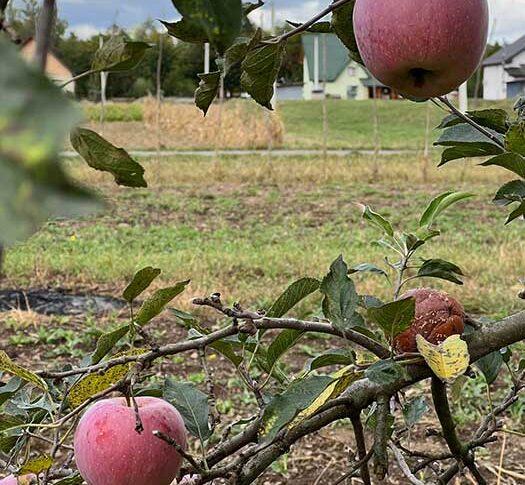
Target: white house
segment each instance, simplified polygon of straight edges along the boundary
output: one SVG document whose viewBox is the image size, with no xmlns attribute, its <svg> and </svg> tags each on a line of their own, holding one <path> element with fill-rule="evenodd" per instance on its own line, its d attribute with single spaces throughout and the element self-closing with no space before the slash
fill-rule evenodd
<svg viewBox="0 0 525 485">
<path fill-rule="evenodd" d="M 505 46 L 483 62 L 484 80 L 484 99 L 491 100 L 498 100 L 517 97 L 521 95 L 525 95 L 525 34 L 515 42 Z"/>
<path fill-rule="evenodd" d="M 341 99 L 367 99 L 376 97 L 386 99 L 398 99 L 398 93 L 374 79 L 364 67 L 350 59 L 348 50 L 335 34 L 303 34 L 302 41 L 304 54 L 303 65 L 303 98 L 307 100 L 319 98 L 324 96 Z M 326 84 L 326 93 L 323 93 L 323 88 Z"/>
</svg>

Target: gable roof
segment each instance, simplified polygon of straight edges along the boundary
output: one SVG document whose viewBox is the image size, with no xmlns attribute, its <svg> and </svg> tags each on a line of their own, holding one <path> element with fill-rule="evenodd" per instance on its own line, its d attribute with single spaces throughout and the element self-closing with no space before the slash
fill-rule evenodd
<svg viewBox="0 0 525 485">
<path fill-rule="evenodd" d="M 351 61 L 348 50 L 335 34 L 303 34 L 302 41 L 305 58 L 308 60 L 308 64 L 310 79 L 314 79 L 314 47 L 315 37 L 318 36 L 319 40 L 319 80 L 324 83 L 324 62 L 323 58 L 324 46 L 324 42 L 323 37 L 326 41 L 326 82 L 334 82 Z"/>
<path fill-rule="evenodd" d="M 505 46 L 501 49 L 483 61 L 483 66 L 497 65 L 506 63 L 511 62 L 513 58 L 525 50 L 525 35 L 524 35 L 513 43 Z"/>
<path fill-rule="evenodd" d="M 73 72 L 64 62 L 59 59 L 55 53 L 50 50 L 48 53 L 48 60 L 46 68 L 46 73 L 49 75 L 60 75 L 65 74 L 69 77 L 73 77 Z M 31 61 L 34 57 L 37 47 L 36 42 L 33 38 L 29 38 L 20 46 L 20 50 L 21 54 L 27 61 Z"/>
</svg>

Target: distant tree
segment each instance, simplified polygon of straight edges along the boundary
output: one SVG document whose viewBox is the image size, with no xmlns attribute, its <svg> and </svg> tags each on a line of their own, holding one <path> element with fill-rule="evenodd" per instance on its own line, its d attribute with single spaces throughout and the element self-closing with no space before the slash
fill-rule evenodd
<svg viewBox="0 0 525 485">
<path fill-rule="evenodd" d="M 40 13 L 40 5 L 38 0 L 22 0 L 22 5 L 19 7 L 15 7 L 14 3 L 9 3 L 7 10 L 7 19 L 8 23 L 17 34 L 20 40 L 24 42 L 31 38 L 34 38 L 36 34 L 36 30 L 37 20 Z M 66 20 L 57 17 L 53 42 L 64 36 L 68 25 Z"/>
</svg>

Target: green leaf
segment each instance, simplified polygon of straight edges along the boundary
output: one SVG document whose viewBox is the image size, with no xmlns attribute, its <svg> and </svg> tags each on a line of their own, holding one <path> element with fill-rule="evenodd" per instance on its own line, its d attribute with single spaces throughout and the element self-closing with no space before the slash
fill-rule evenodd
<svg viewBox="0 0 525 485">
<path fill-rule="evenodd" d="M 13 377 L 5 384 L 0 386 L 0 406 L 2 406 L 5 402 L 9 400 L 19 392 L 27 383 L 27 381 L 19 378 L 20 377 Z"/>
<path fill-rule="evenodd" d="M 294 380 L 283 393 L 276 396 L 269 402 L 264 411 L 262 427 L 259 435 L 266 440 L 271 441 L 285 425 L 292 421 L 297 414 L 308 407 L 324 390 L 334 379 L 328 376 L 310 376 L 305 378 Z"/>
<path fill-rule="evenodd" d="M 257 3 L 249 2 L 244 2 L 242 5 L 243 10 L 243 14 L 247 16 L 248 15 L 253 11 L 265 5 L 263 0 L 258 0 Z"/>
<path fill-rule="evenodd" d="M 440 163 L 438 166 L 440 167 L 451 161 L 459 159 L 466 158 L 485 157 L 502 153 L 498 150 L 489 150 L 475 146 L 461 145 L 463 146 L 452 147 L 445 149 L 442 154 Z"/>
<path fill-rule="evenodd" d="M 381 307 L 371 308 L 368 309 L 368 316 L 373 322 L 380 326 L 386 336 L 387 340 L 392 341 L 398 335 L 409 328 L 415 316 L 415 299 L 410 297 L 385 304 Z"/>
<path fill-rule="evenodd" d="M 46 382 L 40 377 L 36 374 L 20 366 L 12 361 L 5 351 L 0 351 L 0 370 L 7 372 L 12 375 L 20 378 L 27 382 L 32 384 L 46 392 L 48 391 L 48 386 Z"/>
<path fill-rule="evenodd" d="M 356 0 L 350 0 L 350 1 L 334 11 L 332 15 L 332 26 L 334 31 L 339 38 L 348 49 L 351 59 L 363 65 L 364 63 L 360 54 L 354 32 L 353 23 L 353 13 Z"/>
<path fill-rule="evenodd" d="M 91 357 L 91 364 L 96 364 L 100 362 L 114 347 L 118 341 L 126 335 L 127 335 L 130 329 L 130 325 L 126 324 L 110 332 L 101 335 L 98 340 L 95 351 Z"/>
<path fill-rule="evenodd" d="M 382 386 L 388 386 L 405 377 L 406 373 L 403 366 L 393 360 L 380 360 L 371 365 L 365 372 L 365 377 L 371 381 Z"/>
<path fill-rule="evenodd" d="M 346 348 L 338 349 L 328 350 L 312 359 L 307 363 L 306 367 L 307 373 L 326 366 L 341 365 L 350 365 L 355 363 L 355 353 L 352 349 Z"/>
<path fill-rule="evenodd" d="M 0 91 L 2 95 L 0 106 L 0 233 L 0 245 L 10 245 L 33 234 L 43 222 L 55 217 L 68 217 L 85 215 L 100 209 L 103 205 L 94 195 L 72 182 L 61 166 L 58 152 L 62 149 L 64 138 L 72 127 L 79 119 L 79 113 L 58 87 L 19 56 L 17 49 L 9 42 L 0 38 Z"/>
<path fill-rule="evenodd" d="M 243 360 L 242 356 L 238 355 L 235 351 L 234 344 L 226 339 L 216 341 L 208 346 L 212 348 L 221 354 L 233 363 L 236 368 L 241 364 Z M 190 331 L 190 338 L 198 338 L 209 334 L 210 330 L 203 327 L 195 320 L 188 323 L 193 327 Z M 240 347 L 240 342 L 236 342 L 236 345 Z"/>
<path fill-rule="evenodd" d="M 246 38 L 240 38 L 236 40 L 236 42 L 225 52 L 224 59 L 224 71 L 225 75 L 235 66 L 239 64 L 243 61 L 247 54 L 249 48 L 250 40 Z"/>
<path fill-rule="evenodd" d="M 342 329 L 346 329 L 360 323 L 356 312 L 360 299 L 355 289 L 354 283 L 348 276 L 348 268 L 341 255 L 331 265 L 330 270 L 321 283 L 320 290 L 325 297 L 323 308 L 325 315 L 332 323 L 336 327 Z"/>
<path fill-rule="evenodd" d="M 144 292 L 151 284 L 161 273 L 161 269 L 148 266 L 138 271 L 134 276 L 132 280 L 128 285 L 124 291 L 123 294 L 124 299 L 130 303 L 138 296 Z"/>
<path fill-rule="evenodd" d="M 79 485 L 83 483 L 83 479 L 80 474 L 76 473 L 74 473 L 74 474 L 68 477 L 62 479 L 55 482 L 55 485 Z"/>
<path fill-rule="evenodd" d="M 204 115 L 206 115 L 211 105 L 218 93 L 220 85 L 221 75 L 220 70 L 215 72 L 198 74 L 200 81 L 199 85 L 195 92 L 195 102 L 197 107 L 203 111 Z"/>
<path fill-rule="evenodd" d="M 276 80 L 285 56 L 285 42 L 261 44 L 262 34 L 260 28 L 250 43 L 249 50 L 241 65 L 241 86 L 256 102 L 272 111 L 271 101 L 274 93 L 274 84 Z"/>
<path fill-rule="evenodd" d="M 494 151 L 494 154 L 502 153 L 503 149 L 498 144 L 469 124 L 459 124 L 445 129 L 438 140 L 433 145 L 446 146 L 470 146 L 482 149 L 486 151 Z M 493 130 L 488 129 L 489 132 L 502 143 L 505 137 Z"/>
<path fill-rule="evenodd" d="M 145 301 L 135 317 L 135 321 L 138 325 L 143 326 L 145 325 L 164 310 L 167 304 L 168 304 L 177 296 L 182 293 L 190 282 L 191 281 L 187 280 L 176 284 L 177 285 L 171 287 L 157 290 L 153 295 Z"/>
<path fill-rule="evenodd" d="M 306 31 L 312 33 L 323 33 L 328 34 L 333 32 L 334 30 L 331 22 L 327 21 L 319 21 L 309 27 Z M 290 25 L 295 28 L 299 27 L 303 24 L 294 22 L 287 20 L 286 22 Z"/>
<path fill-rule="evenodd" d="M 267 317 L 272 318 L 279 318 L 283 316 L 302 300 L 320 288 L 320 283 L 317 279 L 305 277 L 291 284 L 279 297 L 273 304 L 266 314 Z"/>
<path fill-rule="evenodd" d="M 365 206 L 361 204 L 357 204 L 362 210 L 362 217 L 383 231 L 387 236 L 394 237 L 394 231 L 392 226 L 390 222 L 384 217 L 380 214 L 373 211 L 369 206 Z"/>
<path fill-rule="evenodd" d="M 504 168 L 514 173 L 523 178 L 525 178 L 525 158 L 517 153 L 509 152 L 511 153 L 505 153 L 492 158 L 489 160 L 480 164 L 480 165 L 485 166 L 499 166 Z"/>
<path fill-rule="evenodd" d="M 193 383 L 185 382 L 177 382 L 168 378 L 165 380 L 163 396 L 170 403 L 179 411 L 189 432 L 200 440 L 205 441 L 211 436 L 212 431 L 209 425 L 209 415 L 208 396 L 197 388 Z"/>
<path fill-rule="evenodd" d="M 273 340 L 268 349 L 267 358 L 268 365 L 271 369 L 279 359 L 290 349 L 296 344 L 304 333 L 302 331 L 290 329 L 285 329 L 279 333 L 279 335 Z"/>
<path fill-rule="evenodd" d="M 525 156 L 525 121 L 520 121 L 512 124 L 506 135 L 505 140 L 505 145 L 508 151 L 519 153 L 521 155 Z"/>
<path fill-rule="evenodd" d="M 53 464 L 53 460 L 50 456 L 45 455 L 28 460 L 19 470 L 18 475 L 30 474 L 31 473 L 37 475 L 49 469 Z"/>
<path fill-rule="evenodd" d="M 513 109 L 517 112 L 518 116 L 519 121 L 525 121 L 525 96 L 523 96 L 518 99 L 514 105 Z"/>
<path fill-rule="evenodd" d="M 441 259 L 430 259 L 424 261 L 423 265 L 420 268 L 417 275 L 419 277 L 428 277 L 441 279 L 449 281 L 459 285 L 463 285 L 463 282 L 458 277 L 464 276 L 463 271 L 457 265 Z"/>
<path fill-rule="evenodd" d="M 371 308 L 375 308 L 383 306 L 384 304 L 380 299 L 374 296 L 370 295 L 363 295 L 361 298 L 361 306 L 362 306 L 366 309 Z"/>
<path fill-rule="evenodd" d="M 160 20 L 161 23 L 166 27 L 168 34 L 184 42 L 195 43 L 202 44 L 208 42 L 208 36 L 205 30 L 201 27 L 190 22 L 183 18 L 179 21 L 172 23 Z"/>
<path fill-rule="evenodd" d="M 500 351 L 494 351 L 475 362 L 476 367 L 482 372 L 486 380 L 488 385 L 491 385 L 497 378 L 501 368 L 503 364 L 503 357 Z"/>
<path fill-rule="evenodd" d="M 501 206 L 505 206 L 509 205 L 514 202 L 521 202 L 525 201 L 525 181 L 521 180 L 514 180 L 505 184 L 499 189 L 494 198 L 493 202 L 497 205 Z"/>
<path fill-rule="evenodd" d="M 91 167 L 97 170 L 111 173 L 115 177 L 115 182 L 119 185 L 130 187 L 148 187 L 144 177 L 144 168 L 130 157 L 128 153 L 122 148 L 117 148 L 94 131 L 83 128 L 75 128 L 71 133 L 70 139 L 73 147 L 87 163 Z"/>
<path fill-rule="evenodd" d="M 152 46 L 144 42 L 139 42 L 131 41 L 120 35 L 116 35 L 107 40 L 102 47 L 97 50 L 94 55 L 91 70 L 96 71 L 117 72 L 128 71 L 135 68 L 142 60 L 146 52 Z"/>
<path fill-rule="evenodd" d="M 468 192 L 446 192 L 439 195 L 431 201 L 421 217 L 419 224 L 420 227 L 431 226 L 440 214 L 449 207 L 465 199 L 470 198 L 475 196 L 475 194 Z"/>
<path fill-rule="evenodd" d="M 409 429 L 419 422 L 420 420 L 429 409 L 429 407 L 426 399 L 423 395 L 410 400 L 405 403 L 402 410 L 405 423 Z"/>
<path fill-rule="evenodd" d="M 367 263 L 363 263 L 352 267 L 349 271 L 349 274 L 353 274 L 359 272 L 368 272 L 384 276 L 388 279 L 389 278 L 387 272 L 382 269 L 372 264 Z"/>
<path fill-rule="evenodd" d="M 172 0 L 172 2 L 182 16 L 185 23 L 184 28 L 186 32 L 191 29 L 205 33 L 210 42 L 217 50 L 221 57 L 229 46 L 230 47 L 238 36 L 241 30 L 243 10 L 241 0 Z"/>
<path fill-rule="evenodd" d="M 474 121 L 480 125 L 498 132 L 504 134 L 507 132 L 510 124 L 510 119 L 508 113 L 502 109 L 483 109 L 485 110 L 469 111 L 465 113 Z M 441 129 L 460 124 L 466 123 L 466 121 L 454 114 L 451 114 L 444 118 L 437 128 Z"/>
<path fill-rule="evenodd" d="M 525 219 L 525 202 L 523 202 L 509 215 L 506 221 L 506 224 L 508 224 L 518 218 L 519 218 L 523 216 Z"/>
</svg>

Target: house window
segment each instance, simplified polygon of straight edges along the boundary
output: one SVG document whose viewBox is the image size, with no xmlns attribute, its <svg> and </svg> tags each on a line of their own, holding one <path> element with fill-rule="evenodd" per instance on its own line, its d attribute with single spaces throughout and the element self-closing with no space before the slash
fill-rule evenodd
<svg viewBox="0 0 525 485">
<path fill-rule="evenodd" d="M 347 95 L 349 99 L 355 99 L 357 96 L 358 86 L 354 85 L 350 86 L 348 86 L 347 91 Z"/>
<path fill-rule="evenodd" d="M 357 72 L 356 67 L 357 66 L 351 65 L 349 66 L 348 67 L 348 71 L 347 71 L 349 76 L 351 77 L 355 77 Z"/>
</svg>

